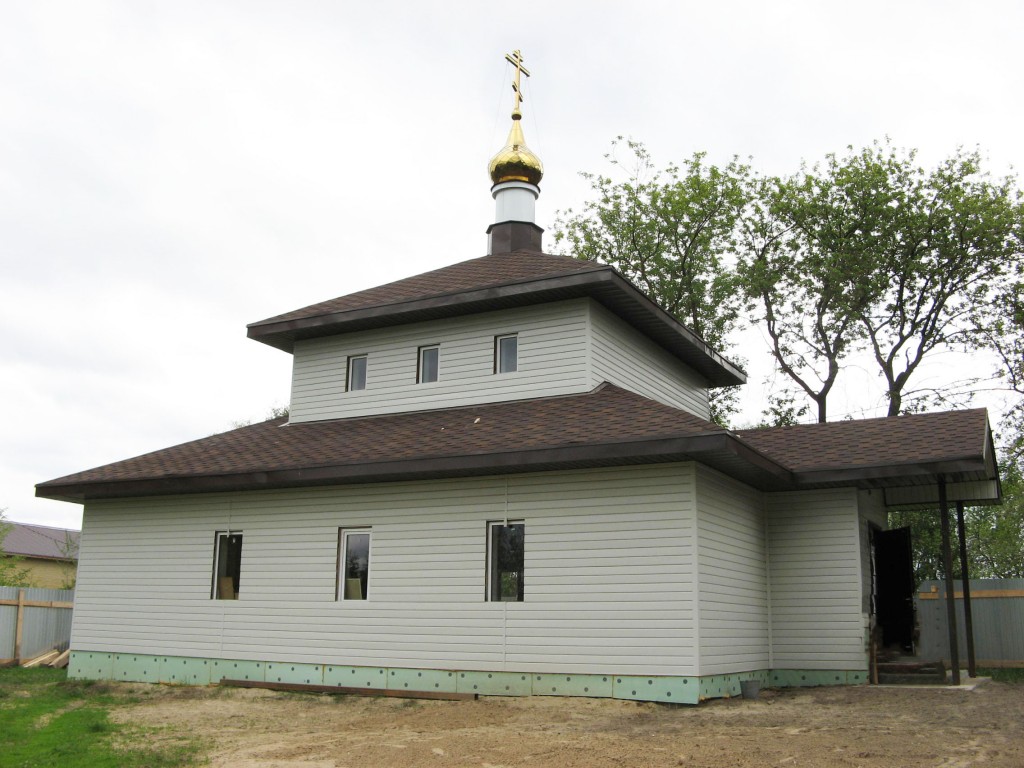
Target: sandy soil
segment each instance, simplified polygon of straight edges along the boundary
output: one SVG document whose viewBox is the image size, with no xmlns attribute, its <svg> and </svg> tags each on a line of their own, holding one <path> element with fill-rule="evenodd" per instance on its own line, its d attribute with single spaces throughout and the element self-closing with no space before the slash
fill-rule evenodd
<svg viewBox="0 0 1024 768">
<path fill-rule="evenodd" d="M 211 765 L 247 768 L 333 768 L 474 766 L 480 768 L 510 768 L 514 766 L 605 767 L 686 766 L 712 768 L 745 768 L 749 766 L 894 767 L 904 768 L 976 766 L 1018 768 L 1024 765 L 1024 687 L 990 682 L 973 691 L 857 687 L 762 691 L 760 700 L 716 700 L 695 708 L 597 699 L 545 698 L 483 698 L 471 703 L 278 693 L 259 690 L 138 686 L 139 703 L 118 711 L 118 720 L 160 728 L 161 738 L 198 737 L 208 745 Z"/>
</svg>

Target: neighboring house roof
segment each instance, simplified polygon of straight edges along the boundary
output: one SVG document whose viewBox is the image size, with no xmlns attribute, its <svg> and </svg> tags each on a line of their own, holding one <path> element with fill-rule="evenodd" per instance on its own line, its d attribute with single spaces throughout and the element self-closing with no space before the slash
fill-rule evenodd
<svg viewBox="0 0 1024 768">
<path fill-rule="evenodd" d="M 38 496 L 75 501 L 99 498 L 291 487 L 677 461 L 694 459 L 763 490 L 779 490 L 843 483 L 869 487 L 934 481 L 935 472 L 948 472 L 951 479 L 990 479 L 994 476 L 988 424 L 983 411 L 966 411 L 872 420 L 869 428 L 853 434 L 849 422 L 733 433 L 693 415 L 606 383 L 588 393 L 437 410 L 287 424 L 284 419 L 272 420 L 39 484 Z M 851 461 L 842 448 L 853 436 L 856 450 Z M 885 460 L 884 472 L 868 460 L 872 455 Z M 946 449 L 938 449 L 948 434 L 957 437 Z M 908 427 L 919 435 L 907 440 Z M 786 435 L 798 436 L 791 447 Z"/>
<path fill-rule="evenodd" d="M 714 386 L 742 384 L 746 378 L 744 372 L 712 349 L 703 340 L 643 294 L 609 265 L 531 251 L 522 250 L 474 259 L 320 303 L 248 325 L 248 337 L 292 353 L 295 341 L 323 336 L 588 296 L 624 319 L 702 375 Z"/>
<path fill-rule="evenodd" d="M 77 559 L 77 554 L 80 531 L 14 522 L 7 522 L 10 528 L 3 542 L 3 551 L 8 554 L 26 557 L 61 560 Z"/>
</svg>

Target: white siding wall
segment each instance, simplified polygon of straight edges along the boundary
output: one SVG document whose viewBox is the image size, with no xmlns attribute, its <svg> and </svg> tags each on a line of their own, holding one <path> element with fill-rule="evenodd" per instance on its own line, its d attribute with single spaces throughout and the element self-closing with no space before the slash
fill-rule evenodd
<svg viewBox="0 0 1024 768">
<path fill-rule="evenodd" d="M 408 667 L 696 675 L 694 506 L 693 471 L 689 463 L 653 466 L 337 488 L 99 502 L 87 504 L 72 642 L 75 649 L 212 657 Z M 485 522 L 507 517 L 526 520 L 525 603 L 485 603 Z M 372 525 L 370 601 L 335 601 L 338 528 Z M 228 529 L 244 533 L 239 601 L 210 600 L 214 531 Z"/>
<path fill-rule="evenodd" d="M 862 604 L 860 518 L 856 488 L 766 494 L 773 669 L 866 669 L 866 659 Z"/>
<path fill-rule="evenodd" d="M 708 419 L 707 391 L 701 378 L 677 359 L 593 301 L 580 299 L 543 305 L 301 341 L 295 344 L 291 404 L 291 420 L 306 421 L 467 405 L 586 392 L 605 381 Z M 518 372 L 496 375 L 493 371 L 494 336 L 518 333 Z M 440 343 L 440 377 L 436 383 L 416 384 L 418 347 Z M 345 392 L 348 356 L 368 355 L 366 390 Z"/>
<path fill-rule="evenodd" d="M 607 381 L 665 404 L 686 410 L 704 419 L 709 419 L 709 411 L 706 384 L 698 374 L 651 340 L 596 303 L 591 303 L 590 322 L 592 343 L 591 364 L 592 386 Z"/>
<path fill-rule="evenodd" d="M 582 299 L 373 330 L 297 342 L 295 346 L 290 418 L 295 422 L 437 408 L 584 392 L 594 387 L 587 376 L 587 300 Z M 518 372 L 494 374 L 494 336 L 518 332 Z M 438 382 L 416 384 L 418 347 L 440 343 Z M 366 390 L 346 392 L 346 368 L 349 355 L 368 355 Z"/>
<path fill-rule="evenodd" d="M 698 508 L 698 580 L 700 641 L 700 675 L 713 675 L 769 668 L 769 654 L 767 574 L 764 509 L 760 493 L 713 470 L 698 465 L 696 476 Z"/>
</svg>

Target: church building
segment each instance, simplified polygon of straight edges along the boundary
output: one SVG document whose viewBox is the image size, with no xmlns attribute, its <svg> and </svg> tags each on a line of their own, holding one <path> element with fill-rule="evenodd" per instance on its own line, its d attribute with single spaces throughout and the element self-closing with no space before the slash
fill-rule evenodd
<svg viewBox="0 0 1024 768">
<path fill-rule="evenodd" d="M 210 684 L 225 678 L 327 686 L 511 695 L 573 695 L 684 703 L 737 694 L 746 679 L 774 686 L 866 683 L 870 627 L 880 621 L 897 633 L 907 618 L 879 618 L 895 556 L 884 547 L 887 507 L 937 500 L 991 500 L 1000 493 L 987 413 L 971 410 L 756 430 L 727 430 L 709 421 L 708 389 L 743 384 L 745 374 L 609 266 L 544 253 L 534 211 L 544 167 L 524 141 L 518 88 L 523 62 L 516 52 L 516 99 L 509 139 L 489 165 L 496 210 L 485 255 L 249 324 L 248 337 L 289 353 L 294 370 L 288 415 L 39 484 L 38 496 L 85 504 L 69 669 L 72 678 Z"/>
</svg>

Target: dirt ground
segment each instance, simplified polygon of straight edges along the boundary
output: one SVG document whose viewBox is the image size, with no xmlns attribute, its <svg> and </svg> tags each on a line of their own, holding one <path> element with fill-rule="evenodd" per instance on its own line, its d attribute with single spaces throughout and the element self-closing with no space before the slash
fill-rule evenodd
<svg viewBox="0 0 1024 768">
<path fill-rule="evenodd" d="M 749 766 L 892 767 L 904 768 L 976 766 L 1018 768 L 1024 765 L 1024 686 L 990 682 L 972 691 L 856 687 L 762 691 L 759 700 L 718 700 L 691 707 L 584 698 L 488 698 L 456 702 L 279 693 L 261 690 L 138 686 L 139 704 L 117 711 L 118 720 L 159 728 L 163 738 L 198 737 L 208 746 L 211 765 L 245 768 L 333 768 L 474 766 L 480 768 L 555 766 L 562 768 L 685 766 L 711 768 L 745 768 Z"/>
</svg>

